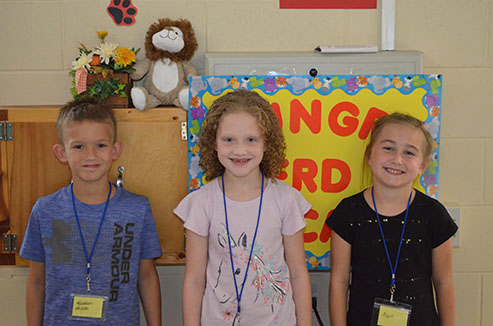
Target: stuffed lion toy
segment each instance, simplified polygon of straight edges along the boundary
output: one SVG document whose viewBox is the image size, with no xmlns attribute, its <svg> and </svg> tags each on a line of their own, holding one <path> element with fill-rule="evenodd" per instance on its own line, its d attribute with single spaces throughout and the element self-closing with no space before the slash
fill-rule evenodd
<svg viewBox="0 0 493 326">
<path fill-rule="evenodd" d="M 136 86 L 131 89 L 131 98 L 135 107 L 142 111 L 161 105 L 172 105 L 188 109 L 188 77 L 198 75 L 197 70 L 189 61 L 193 56 L 198 46 L 194 31 L 190 22 L 185 19 L 175 20 L 164 18 L 151 25 L 147 32 L 145 42 L 145 59 L 136 63 L 134 67 L 136 71 L 129 76 L 134 80 L 140 80 L 145 77 L 144 87 Z"/>
</svg>

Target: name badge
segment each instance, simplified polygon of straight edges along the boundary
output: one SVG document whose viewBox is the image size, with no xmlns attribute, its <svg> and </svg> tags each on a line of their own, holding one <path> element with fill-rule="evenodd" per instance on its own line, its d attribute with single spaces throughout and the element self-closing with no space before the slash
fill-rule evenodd
<svg viewBox="0 0 493 326">
<path fill-rule="evenodd" d="M 371 326 L 408 326 L 412 309 L 412 306 L 408 304 L 391 301 L 384 299 L 376 298 L 374 302 L 373 312 L 372 317 Z"/>
<path fill-rule="evenodd" d="M 106 311 L 108 300 L 108 296 L 101 296 L 81 294 L 71 294 L 71 305 L 70 303 L 71 310 L 70 319 L 89 320 L 106 321 Z"/>
</svg>

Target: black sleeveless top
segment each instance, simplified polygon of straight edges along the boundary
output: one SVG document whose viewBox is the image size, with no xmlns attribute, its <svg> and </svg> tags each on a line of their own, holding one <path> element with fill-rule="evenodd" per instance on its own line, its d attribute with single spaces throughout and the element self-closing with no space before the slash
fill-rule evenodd
<svg viewBox="0 0 493 326">
<path fill-rule="evenodd" d="M 415 326 L 440 325 L 439 320 L 435 307 L 432 283 L 432 249 L 437 247 L 454 235 L 458 228 L 451 218 L 444 206 L 434 199 L 416 190 L 416 194 L 410 206 L 400 257 L 396 273 L 396 291 L 394 295 L 394 300 L 412 305 L 410 325 Z M 390 299 L 391 271 L 384 247 L 375 212 L 366 202 L 362 192 L 341 201 L 326 222 L 329 227 L 351 245 L 351 264 L 352 268 L 347 325 L 362 326 L 370 324 L 374 300 L 376 297 Z M 398 215 L 390 217 L 380 215 L 380 219 L 386 240 L 392 265 L 394 265 L 405 216 L 405 211 Z"/>
</svg>

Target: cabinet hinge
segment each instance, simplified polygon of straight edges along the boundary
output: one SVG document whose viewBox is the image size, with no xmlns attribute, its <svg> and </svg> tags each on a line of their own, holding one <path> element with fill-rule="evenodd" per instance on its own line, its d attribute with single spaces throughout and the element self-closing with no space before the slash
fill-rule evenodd
<svg viewBox="0 0 493 326">
<path fill-rule="evenodd" d="M 9 141 L 13 140 L 13 127 L 12 123 L 4 122 L 2 123 L 0 123 L 0 141 Z"/>
<path fill-rule="evenodd" d="M 187 122 L 181 122 L 181 138 L 182 140 L 186 140 L 188 139 L 187 126 Z"/>
<path fill-rule="evenodd" d="M 16 234 L 3 234 L 3 251 L 6 252 L 11 252 L 9 253 L 17 252 L 18 248 L 18 246 L 17 239 L 18 239 Z"/>
</svg>

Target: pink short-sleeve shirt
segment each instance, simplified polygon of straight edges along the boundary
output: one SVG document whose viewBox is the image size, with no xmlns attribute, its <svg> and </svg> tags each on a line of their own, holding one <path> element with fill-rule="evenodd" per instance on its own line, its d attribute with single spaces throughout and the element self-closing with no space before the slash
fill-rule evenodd
<svg viewBox="0 0 493 326">
<path fill-rule="evenodd" d="M 291 236 L 306 226 L 304 215 L 312 208 L 301 193 L 289 185 L 278 180 L 274 183 L 270 179 L 264 191 L 260 221 L 251 261 L 241 300 L 241 323 L 247 325 L 274 325 L 291 326 L 296 324 L 295 310 L 289 272 L 284 256 L 283 236 Z M 219 185 L 220 179 L 215 179 L 184 198 L 173 212 L 185 222 L 185 228 L 209 239 L 208 244 L 208 257 L 206 275 L 206 287 L 202 303 L 201 325 L 232 325 L 237 309 L 237 300 L 231 265 L 225 219 L 223 196 Z M 261 196 L 252 200 L 241 202 L 226 199 L 234 265 L 239 292 L 244 278 L 256 224 Z"/>
</svg>

